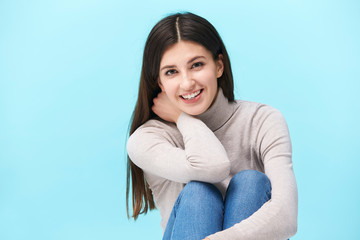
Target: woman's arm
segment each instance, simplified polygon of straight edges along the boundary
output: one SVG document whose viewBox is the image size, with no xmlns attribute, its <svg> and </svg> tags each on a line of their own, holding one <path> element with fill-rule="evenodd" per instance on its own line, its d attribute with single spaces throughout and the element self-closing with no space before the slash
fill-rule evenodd
<svg viewBox="0 0 360 240">
<path fill-rule="evenodd" d="M 177 117 L 177 110 L 167 101 L 166 96 L 160 94 L 154 101 L 153 111 L 162 118 L 168 121 L 173 121 L 177 123 L 177 127 L 181 134 L 184 145 L 184 149 L 176 147 L 169 132 L 162 128 L 160 124 L 148 124 L 139 128 L 130 136 L 127 144 L 127 148 L 130 159 L 140 168 L 150 173 L 176 182 L 186 183 L 192 180 L 196 180 L 213 183 L 219 182 L 226 178 L 229 174 L 230 168 L 230 163 L 224 148 L 212 131 L 200 120 L 185 113 L 181 113 Z"/>
<path fill-rule="evenodd" d="M 297 230 L 297 215 L 298 203 L 297 188 L 293 169 L 291 144 L 287 125 L 281 113 L 277 110 L 268 106 L 262 106 L 258 111 L 254 118 L 255 127 L 256 131 L 253 133 L 256 153 L 258 151 L 259 158 L 263 160 L 265 173 L 271 181 L 272 189 L 272 194 L 271 199 L 266 203 L 256 212 L 248 218 L 228 229 L 214 234 L 208 237 L 210 240 L 220 240 L 224 239 L 235 240 L 250 240 L 254 239 L 273 240 L 284 240 L 294 235 Z"/>
</svg>

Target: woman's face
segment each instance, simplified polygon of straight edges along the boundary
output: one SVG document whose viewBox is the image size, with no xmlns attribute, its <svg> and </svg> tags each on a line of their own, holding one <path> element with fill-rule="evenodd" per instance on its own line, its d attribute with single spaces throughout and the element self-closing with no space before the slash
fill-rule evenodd
<svg viewBox="0 0 360 240">
<path fill-rule="evenodd" d="M 177 107 L 184 112 L 191 115 L 198 115 L 206 111 L 211 105 L 216 97 L 218 90 L 217 78 L 221 77 L 223 70 L 223 66 L 222 55 L 219 55 L 218 60 L 214 61 L 211 52 L 198 43 L 187 41 L 180 41 L 169 48 L 165 51 L 160 62 L 159 81 L 160 88 L 165 92 L 170 101 Z"/>
</svg>

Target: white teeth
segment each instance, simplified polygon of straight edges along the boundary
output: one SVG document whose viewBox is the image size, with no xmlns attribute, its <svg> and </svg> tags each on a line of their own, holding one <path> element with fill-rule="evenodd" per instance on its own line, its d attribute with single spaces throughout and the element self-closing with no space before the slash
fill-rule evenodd
<svg viewBox="0 0 360 240">
<path fill-rule="evenodd" d="M 182 95 L 183 98 L 189 100 L 194 98 L 198 95 L 200 94 L 201 90 L 199 90 L 191 94 L 186 95 Z"/>
</svg>

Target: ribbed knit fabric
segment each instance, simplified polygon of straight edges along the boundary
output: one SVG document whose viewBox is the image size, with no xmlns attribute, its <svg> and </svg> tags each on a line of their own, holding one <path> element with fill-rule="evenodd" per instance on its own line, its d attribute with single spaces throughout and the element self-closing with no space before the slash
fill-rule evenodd
<svg viewBox="0 0 360 240">
<path fill-rule="evenodd" d="M 127 148 L 130 159 L 144 171 L 145 177 L 151 188 L 156 205 L 162 218 L 161 226 L 164 230 L 176 199 L 185 184 L 191 180 L 195 180 L 212 183 L 219 189 L 224 196 L 230 180 L 237 172 L 247 169 L 254 169 L 265 173 L 271 181 L 272 189 L 272 199 L 266 203 L 256 212 L 248 218 L 228 229 L 209 236 L 210 240 L 251 240 L 255 239 L 272 240 L 286 240 L 297 232 L 297 219 L 298 201 L 296 181 L 293 170 L 291 143 L 287 125 L 282 114 L 277 110 L 267 105 L 239 100 L 230 104 L 220 89 L 213 105 L 205 113 L 194 117 L 182 112 L 176 124 L 157 119 L 150 120 L 137 129 L 129 138 Z"/>
</svg>

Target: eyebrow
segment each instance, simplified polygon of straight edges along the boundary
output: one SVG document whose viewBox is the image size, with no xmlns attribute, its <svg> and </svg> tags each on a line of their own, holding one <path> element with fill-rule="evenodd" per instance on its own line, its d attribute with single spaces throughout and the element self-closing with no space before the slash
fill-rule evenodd
<svg viewBox="0 0 360 240">
<path fill-rule="evenodd" d="M 187 62 L 187 64 L 188 64 L 200 58 L 206 58 L 203 56 L 196 56 L 194 57 Z M 159 70 L 161 71 L 168 68 L 173 68 L 177 66 L 175 65 L 167 65 L 163 67 Z"/>
</svg>

